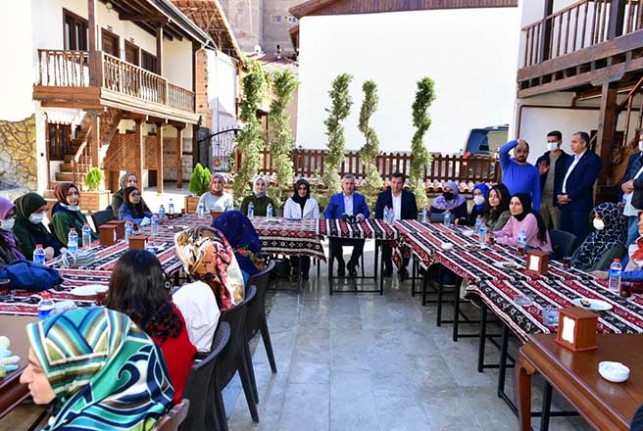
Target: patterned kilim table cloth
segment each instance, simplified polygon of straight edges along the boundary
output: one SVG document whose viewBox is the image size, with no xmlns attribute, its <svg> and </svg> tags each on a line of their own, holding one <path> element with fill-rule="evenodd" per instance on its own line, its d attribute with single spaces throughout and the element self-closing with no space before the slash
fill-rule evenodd
<svg viewBox="0 0 643 431">
<path fill-rule="evenodd" d="M 319 221 L 319 235 L 323 236 L 345 238 L 366 239 L 389 240 L 396 241 L 399 237 L 398 231 L 392 226 L 385 223 L 380 219 L 367 219 L 357 223 L 349 223 L 340 219 L 328 219 Z"/>
</svg>

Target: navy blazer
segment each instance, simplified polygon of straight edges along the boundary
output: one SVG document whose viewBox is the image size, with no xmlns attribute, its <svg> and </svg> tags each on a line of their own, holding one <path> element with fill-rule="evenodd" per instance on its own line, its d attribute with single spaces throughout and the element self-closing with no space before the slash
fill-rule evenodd
<svg viewBox="0 0 643 431">
<path fill-rule="evenodd" d="M 324 212 L 324 217 L 327 219 L 340 219 L 345 213 L 344 200 L 344 196 L 343 192 L 341 192 L 331 196 L 329 203 Z M 353 215 L 363 214 L 366 219 L 371 215 L 364 196 L 365 195 L 355 192 L 352 194 L 353 200 Z"/>
<path fill-rule="evenodd" d="M 629 155 L 628 163 L 623 178 L 617 183 L 619 196 L 619 200 L 622 200 L 623 193 L 621 187 L 622 184 L 633 179 L 643 165 L 643 152 L 637 152 Z M 634 182 L 634 189 L 631 203 L 635 208 L 639 209 L 643 208 L 643 174 Z"/>
<path fill-rule="evenodd" d="M 588 149 L 583 155 L 574 168 L 566 182 L 566 193 L 570 200 L 569 204 L 559 206 L 574 211 L 591 211 L 593 208 L 593 186 L 599 175 L 601 168 L 601 159 L 595 153 Z M 570 156 L 567 167 L 565 170 L 565 176 L 575 158 Z M 562 192 L 562 183 L 561 185 L 561 194 Z"/>
<path fill-rule="evenodd" d="M 403 189 L 401 199 L 401 219 L 417 219 L 418 215 L 416 200 L 414 194 L 407 190 Z M 375 219 L 383 219 L 383 212 L 385 207 L 393 208 L 392 199 L 392 193 L 389 186 L 389 189 L 379 194 L 375 206 Z"/>
</svg>

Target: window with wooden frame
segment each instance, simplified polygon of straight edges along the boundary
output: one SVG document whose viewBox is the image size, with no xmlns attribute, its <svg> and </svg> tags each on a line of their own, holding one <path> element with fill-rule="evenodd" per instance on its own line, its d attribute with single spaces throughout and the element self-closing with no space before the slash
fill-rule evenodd
<svg viewBox="0 0 643 431">
<path fill-rule="evenodd" d="M 70 50 L 87 51 L 88 47 L 88 21 L 85 19 L 63 8 L 63 26 L 64 50 Z"/>
<path fill-rule="evenodd" d="M 118 36 L 110 31 L 103 28 L 101 33 L 102 37 L 102 50 L 107 53 L 112 55 L 115 57 L 120 58 L 120 48 L 119 44 L 120 40 L 119 36 Z"/>
<path fill-rule="evenodd" d="M 153 73 L 157 73 L 157 57 L 152 54 L 144 50 L 141 50 L 141 67 L 146 70 Z"/>
<path fill-rule="evenodd" d="M 63 160 L 71 144 L 71 125 L 69 124 L 47 123 L 47 130 L 48 152 L 49 160 Z"/>
<path fill-rule="evenodd" d="M 132 42 L 125 40 L 125 61 L 135 65 L 139 66 L 140 62 L 139 57 L 140 59 L 140 48 Z"/>
</svg>

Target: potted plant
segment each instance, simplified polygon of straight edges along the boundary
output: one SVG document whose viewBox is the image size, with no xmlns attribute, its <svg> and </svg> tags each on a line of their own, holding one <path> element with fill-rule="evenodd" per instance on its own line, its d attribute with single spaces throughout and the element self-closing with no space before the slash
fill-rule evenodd
<svg viewBox="0 0 643 431">
<path fill-rule="evenodd" d="M 197 163 L 191 175 L 189 185 L 189 191 L 193 194 L 185 197 L 185 208 L 186 212 L 192 214 L 196 212 L 200 196 L 210 190 L 210 185 L 211 173 L 209 169 L 204 167 L 199 163 Z"/>
<path fill-rule="evenodd" d="M 80 194 L 80 206 L 82 210 L 96 211 L 104 209 L 110 204 L 110 190 L 104 190 L 103 184 L 104 176 L 103 172 L 97 167 L 90 168 L 85 177 L 84 182 L 86 190 Z"/>
</svg>

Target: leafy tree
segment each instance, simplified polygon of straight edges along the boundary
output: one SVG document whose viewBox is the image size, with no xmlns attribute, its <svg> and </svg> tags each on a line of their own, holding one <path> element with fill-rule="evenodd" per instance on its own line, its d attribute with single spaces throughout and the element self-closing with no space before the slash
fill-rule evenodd
<svg viewBox="0 0 643 431">
<path fill-rule="evenodd" d="M 261 135 L 260 123 L 256 115 L 256 111 L 265 95 L 267 87 L 267 82 L 265 74 L 259 63 L 249 59 L 247 63 L 248 71 L 242 79 L 242 91 L 240 107 L 240 119 L 244 125 L 237 138 L 236 147 L 242 154 L 242 162 L 236 175 L 232 186 L 235 200 L 240 201 L 249 190 L 249 183 L 258 173 L 261 160 L 261 151 L 265 145 Z"/>
<path fill-rule="evenodd" d="M 200 163 L 197 163 L 194 169 L 190 178 L 189 187 L 189 191 L 199 196 L 208 191 L 209 191 L 210 187 L 211 172 L 208 168 L 204 168 Z"/>
<path fill-rule="evenodd" d="M 290 191 L 292 186 L 294 169 L 292 157 L 292 152 L 294 148 L 294 139 L 289 124 L 290 117 L 286 110 L 286 106 L 291 101 L 298 83 L 294 73 L 287 69 L 274 73 L 271 77 L 271 87 L 274 98 L 271 103 L 269 117 L 270 143 L 270 150 L 273 166 L 276 170 L 276 186 L 272 187 L 270 193 L 276 205 L 280 207 L 285 199 L 286 194 Z"/>
<path fill-rule="evenodd" d="M 376 110 L 378 106 L 377 86 L 374 81 L 369 80 L 364 82 L 362 87 L 364 94 L 364 99 L 361 107 L 359 119 L 359 129 L 364 135 L 365 139 L 365 143 L 360 151 L 360 158 L 364 167 L 367 180 L 363 188 L 369 206 L 373 206 L 382 187 L 383 183 L 376 163 L 376 158 L 379 154 L 379 139 L 374 129 L 370 125 L 370 119 L 372 115 Z"/>
<path fill-rule="evenodd" d="M 423 172 L 431 163 L 431 156 L 423 141 L 424 136 L 431 125 L 431 120 L 427 110 L 435 99 L 435 85 L 433 80 L 428 77 L 423 77 L 417 84 L 417 90 L 415 100 L 412 106 L 413 126 L 417 128 L 413 136 L 411 145 L 413 158 L 411 163 L 410 172 L 410 183 L 414 188 L 414 192 L 418 206 L 423 207 L 428 204 L 423 178 Z"/>
</svg>

